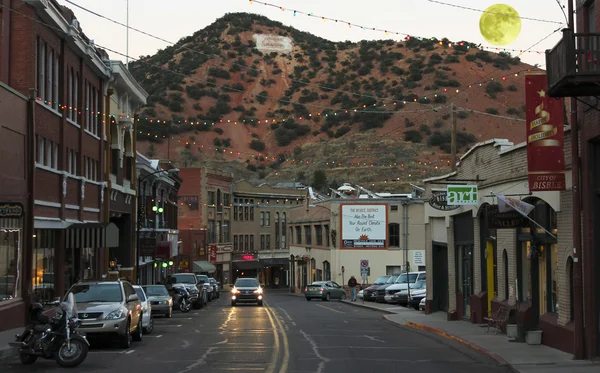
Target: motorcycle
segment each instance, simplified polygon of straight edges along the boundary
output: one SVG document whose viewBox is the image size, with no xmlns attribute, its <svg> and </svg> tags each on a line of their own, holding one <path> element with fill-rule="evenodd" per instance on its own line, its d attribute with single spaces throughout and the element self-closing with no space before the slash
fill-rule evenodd
<svg viewBox="0 0 600 373">
<path fill-rule="evenodd" d="M 81 320 L 77 316 L 76 305 L 73 294 L 69 293 L 66 300 L 56 307 L 54 314 L 51 318 L 43 314 L 43 306 L 38 303 L 32 304 L 29 309 L 30 322 L 22 334 L 15 335 L 16 341 L 8 344 L 19 349 L 19 356 L 22 363 L 26 365 L 31 365 L 40 357 L 46 359 L 53 359 L 62 367 L 77 367 L 86 359 L 90 345 L 84 334 L 77 332 L 77 328 L 81 325 Z"/>
<path fill-rule="evenodd" d="M 183 286 L 172 286 L 170 290 L 173 298 L 173 303 L 181 312 L 186 313 L 190 311 L 192 306 L 190 299 L 191 297 L 187 289 Z"/>
</svg>

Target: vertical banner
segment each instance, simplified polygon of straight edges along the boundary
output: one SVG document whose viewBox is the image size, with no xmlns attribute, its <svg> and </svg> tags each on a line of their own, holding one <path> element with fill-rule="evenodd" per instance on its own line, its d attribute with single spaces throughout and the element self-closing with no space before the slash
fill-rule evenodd
<svg viewBox="0 0 600 373">
<path fill-rule="evenodd" d="M 209 245 L 209 260 L 211 264 L 216 264 L 217 260 L 217 247 L 216 243 L 215 245 L 210 244 L 212 245 Z"/>
<path fill-rule="evenodd" d="M 547 78 L 545 72 L 532 72 L 525 75 L 526 93 L 526 125 L 528 172 L 529 191 L 561 191 L 566 189 L 565 180 L 564 149 L 564 111 L 563 100 L 550 97 L 546 95 L 547 85 Z"/>
</svg>

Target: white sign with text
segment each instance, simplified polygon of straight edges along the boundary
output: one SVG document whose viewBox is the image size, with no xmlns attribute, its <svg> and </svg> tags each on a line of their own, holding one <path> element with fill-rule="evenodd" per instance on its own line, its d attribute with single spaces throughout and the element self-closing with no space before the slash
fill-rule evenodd
<svg viewBox="0 0 600 373">
<path fill-rule="evenodd" d="M 254 34 L 253 38 L 256 43 L 256 49 L 260 51 L 265 51 L 272 52 L 270 51 L 281 52 L 291 52 L 293 48 L 292 38 L 281 36 L 269 34 Z"/>
<path fill-rule="evenodd" d="M 426 264 L 425 254 L 425 250 L 415 250 L 412 252 L 413 260 L 413 265 L 418 266 L 425 266 Z"/>
<path fill-rule="evenodd" d="M 387 205 L 359 205 L 350 204 L 341 206 L 342 248 L 387 248 Z"/>
</svg>

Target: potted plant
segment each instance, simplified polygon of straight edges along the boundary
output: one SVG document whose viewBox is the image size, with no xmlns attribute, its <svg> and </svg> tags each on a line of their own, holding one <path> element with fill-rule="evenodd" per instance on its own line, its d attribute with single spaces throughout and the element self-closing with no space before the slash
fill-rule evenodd
<svg viewBox="0 0 600 373">
<path fill-rule="evenodd" d="M 538 329 L 534 329 L 536 330 L 530 330 L 526 332 L 526 343 L 530 345 L 540 345 L 542 342 L 542 335 L 543 331 Z"/>
</svg>

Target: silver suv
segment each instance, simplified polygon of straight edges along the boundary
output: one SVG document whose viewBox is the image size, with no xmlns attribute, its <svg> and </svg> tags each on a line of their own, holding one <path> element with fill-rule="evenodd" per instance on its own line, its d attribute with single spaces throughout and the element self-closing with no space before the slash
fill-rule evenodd
<svg viewBox="0 0 600 373">
<path fill-rule="evenodd" d="M 143 333 L 142 322 L 142 308 L 140 300 L 133 287 L 130 283 L 124 280 L 110 280 L 106 281 L 84 281 L 74 284 L 67 293 L 73 293 L 77 305 L 78 317 L 83 321 L 79 329 L 85 332 L 90 338 L 97 337 L 117 337 L 121 348 L 130 348 L 132 339 L 141 342 Z"/>
</svg>

